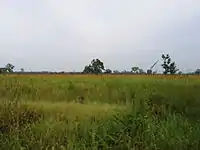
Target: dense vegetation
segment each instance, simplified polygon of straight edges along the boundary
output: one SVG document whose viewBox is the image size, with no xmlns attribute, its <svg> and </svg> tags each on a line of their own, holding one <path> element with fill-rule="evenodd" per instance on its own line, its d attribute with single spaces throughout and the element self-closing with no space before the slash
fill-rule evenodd
<svg viewBox="0 0 200 150">
<path fill-rule="evenodd" d="M 65 71 L 59 72 L 43 72 L 45 71 L 37 72 L 25 72 L 25 71 L 22 67 L 19 72 L 14 71 L 15 66 L 9 63 L 2 68 L 0 68 L 0 74 L 4 74 L 7 73 L 11 74 L 15 73 L 26 74 L 48 74 L 89 74 L 130 74 L 159 74 L 155 71 L 153 71 L 153 68 L 158 64 L 159 60 L 156 61 L 150 68 L 145 71 L 141 68 L 137 66 L 135 66 L 131 67 L 131 70 L 122 70 L 124 71 L 113 70 L 113 71 L 109 68 L 105 68 L 104 65 L 104 61 L 103 63 L 100 59 L 96 58 L 97 59 L 93 59 L 90 64 L 85 66 L 82 72 L 63 72 Z M 183 73 L 182 71 L 178 69 L 176 64 L 174 60 L 173 62 L 172 59 L 170 55 L 168 54 L 162 54 L 161 59 L 162 57 L 162 63 L 161 65 L 163 69 L 163 74 L 183 74 L 192 75 L 190 74 L 200 75 L 200 69 L 196 69 L 195 71 L 191 72 L 187 72 Z"/>
<path fill-rule="evenodd" d="M 71 76 L 59 75 L 5 75 L 0 76 L 0 149 L 57 149 L 111 149 L 115 150 L 120 149 L 164 149 L 168 150 L 179 149 L 199 149 L 200 145 L 200 125 L 199 121 L 200 105 L 200 81 L 198 76 L 172 75 L 174 76 L 138 75 L 115 76 L 105 75 L 75 75 Z"/>
</svg>

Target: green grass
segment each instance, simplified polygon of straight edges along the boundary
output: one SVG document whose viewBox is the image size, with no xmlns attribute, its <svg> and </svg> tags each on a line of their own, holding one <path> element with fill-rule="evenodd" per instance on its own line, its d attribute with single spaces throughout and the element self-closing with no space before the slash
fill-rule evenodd
<svg viewBox="0 0 200 150">
<path fill-rule="evenodd" d="M 72 150 L 79 149 L 109 149 L 116 150 L 121 149 L 125 150 L 134 149 L 170 149 L 174 150 L 181 149 L 199 149 L 200 145 L 200 125 L 199 121 L 200 105 L 200 78 L 191 76 L 162 76 L 158 77 L 140 76 L 50 76 L 23 76 L 5 75 L 0 77 L 0 149 L 61 149 L 68 149 Z M 77 102 L 81 97 L 84 99 L 82 104 Z"/>
</svg>

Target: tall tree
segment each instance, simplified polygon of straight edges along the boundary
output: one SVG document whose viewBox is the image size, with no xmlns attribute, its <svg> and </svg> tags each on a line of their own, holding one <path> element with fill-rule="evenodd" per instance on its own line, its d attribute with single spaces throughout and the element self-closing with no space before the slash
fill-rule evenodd
<svg viewBox="0 0 200 150">
<path fill-rule="evenodd" d="M 13 72 L 13 69 L 16 67 L 10 63 L 8 63 L 5 67 L 8 73 L 9 72 Z"/>
<path fill-rule="evenodd" d="M 98 59 L 94 59 L 90 62 L 92 63 L 87 66 L 86 65 L 83 71 L 83 73 L 85 73 L 98 74 L 102 73 L 103 70 L 105 70 L 104 65 L 104 63 Z"/>
<path fill-rule="evenodd" d="M 177 67 L 174 61 L 173 63 L 171 60 L 171 56 L 170 58 L 169 54 L 163 55 L 165 54 L 162 55 L 163 63 L 161 66 L 162 66 L 164 70 L 163 74 L 170 74 L 168 73 L 173 74 L 174 74 L 180 69 L 177 69 Z"/>
<path fill-rule="evenodd" d="M 139 69 L 141 68 L 134 66 L 136 67 L 132 67 L 131 70 L 133 73 L 138 74 L 139 73 Z"/>
<path fill-rule="evenodd" d="M 87 67 L 86 65 L 83 71 L 83 73 L 84 73 L 88 74 L 93 73 L 92 66 L 91 65 L 87 65 Z"/>
</svg>

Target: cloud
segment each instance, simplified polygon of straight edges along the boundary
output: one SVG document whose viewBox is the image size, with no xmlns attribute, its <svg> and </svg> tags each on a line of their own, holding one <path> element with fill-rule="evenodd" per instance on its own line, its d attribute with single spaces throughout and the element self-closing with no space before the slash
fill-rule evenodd
<svg viewBox="0 0 200 150">
<path fill-rule="evenodd" d="M 198 43 L 199 37 L 197 33 L 200 29 L 199 25 L 200 4 L 199 0 L 167 0 L 169 1 L 155 0 L 150 1 L 144 0 L 139 1 L 127 0 L 122 1 L 120 0 L 75 0 L 71 1 L 67 0 L 20 0 L 16 1 L 12 0 L 2 0 L 0 3 L 0 17 L 1 21 L 0 32 L 0 65 L 2 65 L 8 62 L 13 62 L 17 67 L 32 68 L 32 70 L 41 70 L 45 69 L 52 70 L 81 70 L 86 64 L 90 62 L 93 57 L 99 57 L 104 60 L 108 67 L 119 69 L 129 69 L 133 65 L 141 65 L 141 67 L 148 68 L 154 60 L 159 57 L 162 52 L 171 52 L 175 58 L 180 61 L 180 65 L 185 66 L 183 59 L 185 54 L 190 52 L 191 56 L 195 57 L 200 47 Z M 191 68 L 197 67 L 195 63 L 188 63 L 186 67 Z M 180 49 L 185 52 L 180 56 Z"/>
</svg>

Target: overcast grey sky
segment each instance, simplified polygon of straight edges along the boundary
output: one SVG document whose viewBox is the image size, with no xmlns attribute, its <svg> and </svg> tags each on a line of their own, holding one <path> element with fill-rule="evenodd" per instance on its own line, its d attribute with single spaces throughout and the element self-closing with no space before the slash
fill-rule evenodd
<svg viewBox="0 0 200 150">
<path fill-rule="evenodd" d="M 0 0 L 0 67 L 9 62 L 13 63 L 17 69 L 23 68 L 34 71 L 39 70 L 47 70 L 58 71 L 62 70 L 69 71 L 80 71 L 94 58 L 100 58 L 108 68 L 121 70 L 125 69 L 129 69 L 133 66 L 139 66 L 145 69 L 149 68 L 160 57 L 162 53 L 169 53 L 176 62 L 180 68 L 186 70 L 191 69 L 200 68 L 200 0 Z"/>
</svg>

